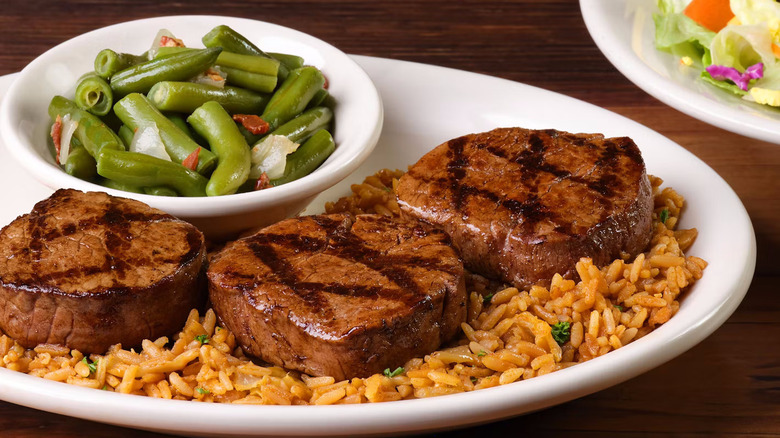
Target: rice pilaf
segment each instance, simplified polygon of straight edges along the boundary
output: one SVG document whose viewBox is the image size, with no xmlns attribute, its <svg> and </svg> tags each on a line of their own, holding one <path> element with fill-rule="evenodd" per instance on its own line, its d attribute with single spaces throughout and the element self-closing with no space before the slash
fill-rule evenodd
<svg viewBox="0 0 780 438">
<path fill-rule="evenodd" d="M 262 366 L 245 356 L 231 332 L 218 326 L 216 316 L 210 308 L 202 316 L 193 308 L 181 332 L 173 337 L 144 341 L 139 352 L 115 345 L 102 355 L 88 355 L 57 345 L 42 344 L 27 350 L 6 335 L 0 336 L 0 366 L 43 378 L 97 389 L 162 398 L 227 403 L 292 405 L 379 402 L 450 394 L 501 385 L 542 375 L 598 357 L 639 339 L 670 319 L 679 308 L 678 296 L 700 278 L 707 263 L 699 257 L 683 255 L 698 235 L 696 229 L 675 230 L 685 200 L 671 188 L 661 189 L 662 179 L 650 177 L 654 193 L 653 234 L 649 249 L 632 260 L 618 259 L 603 267 L 594 266 L 586 257 L 577 262 L 578 283 L 555 274 L 549 288 L 536 286 L 524 291 L 494 283 L 477 275 L 470 275 L 467 284 L 469 295 L 467 322 L 462 324 L 462 336 L 438 351 L 409 361 L 402 368 L 375 375 L 336 382 L 333 377 L 313 377 L 274 366 Z M 394 216 L 401 214 L 393 191 L 403 171 L 384 169 L 352 187 L 352 195 L 326 205 L 326 212 L 373 213 Z"/>
</svg>

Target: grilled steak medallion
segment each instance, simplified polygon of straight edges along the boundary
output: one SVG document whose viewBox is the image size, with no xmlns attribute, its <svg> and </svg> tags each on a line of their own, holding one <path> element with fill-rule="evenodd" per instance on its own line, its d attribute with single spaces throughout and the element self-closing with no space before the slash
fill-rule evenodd
<svg viewBox="0 0 780 438">
<path fill-rule="evenodd" d="M 640 151 L 630 138 L 606 138 L 598 134 L 574 134 L 552 130 L 531 130 L 519 128 L 500 128 L 488 132 L 463 136 L 444 143 L 421 158 L 400 180 L 397 190 L 398 200 L 403 213 L 442 228 L 450 235 L 467 268 L 521 287 L 548 283 L 556 272 L 568 278 L 576 276 L 575 264 L 582 257 L 591 257 L 596 265 L 608 263 L 625 253 L 635 255 L 646 247 L 651 236 L 652 192 Z"/>
<path fill-rule="evenodd" d="M 320 215 L 289 219 L 270 226 L 253 235 L 229 244 L 212 258 L 208 271 L 210 300 L 222 323 L 233 332 L 246 351 L 271 363 L 310 374 L 334 376 L 337 380 L 367 375 L 401 365 L 408 359 L 428 353 L 456 334 L 465 318 L 466 298 L 462 263 L 450 245 L 445 233 L 420 224 L 406 224 L 378 215 L 360 215 L 353 219 L 346 215 Z"/>
<path fill-rule="evenodd" d="M 205 247 L 203 235 L 193 226 L 137 201 L 113 197 L 103 193 L 84 193 L 73 190 L 58 190 L 51 197 L 36 204 L 31 213 L 21 216 L 0 231 L 0 329 L 28 349 L 40 343 L 62 344 L 85 353 L 104 353 L 111 344 L 120 343 L 128 347 L 139 345 L 144 338 L 152 339 L 173 333 L 181 328 L 190 310 L 203 304 L 206 296 L 204 279 Z"/>
</svg>

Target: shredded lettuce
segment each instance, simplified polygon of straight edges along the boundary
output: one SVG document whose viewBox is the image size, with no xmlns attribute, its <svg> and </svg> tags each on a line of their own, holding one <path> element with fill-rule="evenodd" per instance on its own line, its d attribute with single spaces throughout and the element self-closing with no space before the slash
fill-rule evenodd
<svg viewBox="0 0 780 438">
<path fill-rule="evenodd" d="M 769 66 L 776 62 L 771 46 L 772 41 L 766 24 L 756 24 L 754 25 L 733 25 L 727 26 L 719 32 L 711 42 L 711 54 L 712 64 L 736 68 L 740 71 L 744 71 L 750 66 L 759 63 Z"/>
<path fill-rule="evenodd" d="M 668 52 L 679 57 L 687 57 L 700 61 L 708 54 L 711 43 L 716 34 L 700 25 L 682 13 L 684 5 L 680 6 L 678 1 L 660 0 L 658 4 L 662 13 L 653 15 L 655 27 L 655 45 L 658 50 Z"/>
</svg>

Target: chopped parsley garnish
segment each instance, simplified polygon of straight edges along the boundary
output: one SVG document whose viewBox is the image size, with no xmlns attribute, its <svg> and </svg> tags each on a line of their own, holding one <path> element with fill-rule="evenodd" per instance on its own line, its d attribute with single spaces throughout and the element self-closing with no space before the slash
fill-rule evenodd
<svg viewBox="0 0 780 438">
<path fill-rule="evenodd" d="M 403 367 L 398 367 L 393 371 L 391 372 L 390 368 L 386 368 L 383 373 L 386 377 L 391 378 L 397 376 L 401 374 L 405 371 Z"/>
<path fill-rule="evenodd" d="M 197 387 L 196 390 L 199 394 L 203 395 L 204 394 L 209 394 L 210 392 L 210 391 L 200 387 Z"/>
<path fill-rule="evenodd" d="M 108 389 L 107 385 L 104 385 L 102 388 L 102 390 L 107 390 Z"/>
<path fill-rule="evenodd" d="M 495 294 L 491 292 L 483 297 L 483 304 L 486 305 L 490 304 L 491 300 L 494 295 Z"/>
<path fill-rule="evenodd" d="M 624 310 L 623 306 L 619 305 L 614 305 L 615 308 L 622 312 Z"/>
<path fill-rule="evenodd" d="M 95 373 L 97 369 L 98 360 L 91 363 L 90 364 L 85 356 L 82 360 L 82 361 L 88 368 L 90 372 L 91 373 Z"/>
<path fill-rule="evenodd" d="M 485 350 L 480 350 L 477 354 L 478 357 L 482 357 L 486 355 L 487 355 L 487 351 L 486 353 Z"/>
<path fill-rule="evenodd" d="M 570 329 L 571 325 L 570 322 L 563 321 L 552 325 L 552 335 L 556 342 L 560 345 L 565 344 L 570 338 Z"/>
<path fill-rule="evenodd" d="M 476 384 L 478 380 L 476 377 L 472 376 L 471 375 L 470 379 L 473 384 Z"/>
<path fill-rule="evenodd" d="M 201 345 L 210 343 L 209 342 L 209 339 L 207 335 L 203 334 L 196 336 L 195 339 L 200 342 Z"/>
<path fill-rule="evenodd" d="M 660 222 L 665 224 L 665 223 L 669 216 L 669 210 L 666 208 L 665 208 L 660 212 L 659 217 Z"/>
</svg>

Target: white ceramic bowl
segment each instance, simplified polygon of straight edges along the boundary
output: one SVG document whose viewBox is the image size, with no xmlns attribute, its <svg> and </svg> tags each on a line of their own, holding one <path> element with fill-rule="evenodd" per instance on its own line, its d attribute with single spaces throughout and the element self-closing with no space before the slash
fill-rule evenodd
<svg viewBox="0 0 780 438">
<path fill-rule="evenodd" d="M 85 191 L 104 191 L 114 195 L 136 199 L 195 224 L 210 238 L 218 239 L 228 237 L 248 228 L 266 225 L 297 214 L 319 193 L 340 181 L 357 168 L 369 155 L 378 141 L 383 120 L 383 111 L 380 96 L 368 75 L 348 56 L 331 45 L 309 35 L 281 26 L 247 19 L 213 16 L 170 16 L 127 22 L 99 29 L 71 39 L 51 49 L 34 60 L 22 71 L 7 93 L 0 111 L 0 129 L 4 143 L 18 162 L 38 180 L 52 189 L 69 187 Z M 52 97 L 58 94 L 72 98 L 78 76 L 93 69 L 94 58 L 101 49 L 110 48 L 118 52 L 141 53 L 148 49 L 155 34 L 162 28 L 168 29 L 189 46 L 202 48 L 201 37 L 214 27 L 221 24 L 228 25 L 266 51 L 296 54 L 303 57 L 307 64 L 320 68 L 329 80 L 329 91 L 335 101 L 335 128 L 333 133 L 337 148 L 324 164 L 308 176 L 273 189 L 218 197 L 188 198 L 159 197 L 113 190 L 68 175 L 57 166 L 47 147 L 50 122 L 46 109 Z"/>
</svg>

